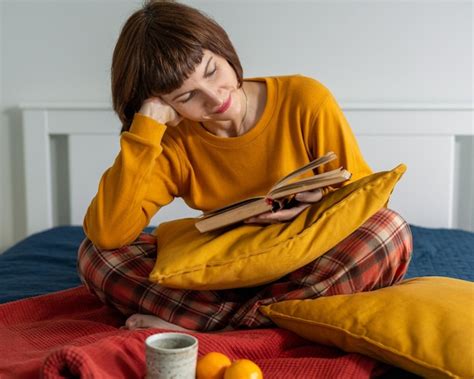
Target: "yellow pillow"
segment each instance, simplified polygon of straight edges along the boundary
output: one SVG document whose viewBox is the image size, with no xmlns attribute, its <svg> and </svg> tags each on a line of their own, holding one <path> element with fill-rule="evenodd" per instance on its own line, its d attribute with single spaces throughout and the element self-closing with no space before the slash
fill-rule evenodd
<svg viewBox="0 0 474 379">
<path fill-rule="evenodd" d="M 349 352 L 356 352 L 369 356 L 428 378 L 474 378 L 474 283 L 457 279 L 438 277 L 421 277 L 405 281 L 397 285 L 373 291 L 346 295 L 338 295 L 309 300 L 291 300 L 260 307 L 260 310 L 280 327 L 290 330 L 310 340 L 324 344 L 335 346 Z"/>
<path fill-rule="evenodd" d="M 319 202 L 306 209 L 291 222 L 274 224 L 265 226 L 245 224 L 236 227 L 201 234 L 194 226 L 196 220 L 190 218 L 173 221 L 161 224 L 156 231 L 158 252 L 156 263 L 149 277 L 150 281 L 172 288 L 211 290 L 255 286 L 273 281 L 307 264 L 322 255 L 358 228 L 370 217 L 385 206 L 395 185 L 406 169 L 405 165 L 400 165 L 391 171 L 376 173 L 358 180 L 326 196 Z"/>
</svg>

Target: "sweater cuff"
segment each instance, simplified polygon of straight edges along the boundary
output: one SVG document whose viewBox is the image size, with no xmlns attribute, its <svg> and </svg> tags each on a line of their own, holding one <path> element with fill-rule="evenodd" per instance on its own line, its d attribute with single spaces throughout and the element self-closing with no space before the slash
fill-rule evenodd
<svg viewBox="0 0 474 379">
<path fill-rule="evenodd" d="M 160 144 L 162 138 L 166 130 L 166 125 L 162 124 L 151 118 L 141 114 L 135 113 L 129 132 L 133 134 L 143 138 L 146 140 L 155 144 Z"/>
</svg>

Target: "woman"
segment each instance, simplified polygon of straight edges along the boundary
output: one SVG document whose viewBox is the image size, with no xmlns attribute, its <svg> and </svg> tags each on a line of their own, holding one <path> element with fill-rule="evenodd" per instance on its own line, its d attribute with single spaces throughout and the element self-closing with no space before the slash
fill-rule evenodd
<svg viewBox="0 0 474 379">
<path fill-rule="evenodd" d="M 319 296 L 370 290 L 395 283 L 404 276 L 411 253 L 411 234 L 405 221 L 392 210 L 381 210 L 354 233 L 318 259 L 277 281 L 260 287 L 215 291 L 193 291 L 169 289 L 147 281 L 156 257 L 156 241 L 153 235 L 141 233 L 156 212 L 177 197 L 182 197 L 190 207 L 206 211 L 254 195 L 263 193 L 288 172 L 329 151 L 334 151 L 339 159 L 326 165 L 323 171 L 343 166 L 353 174 L 352 181 L 368 175 L 371 171 L 362 156 L 348 124 L 331 93 L 316 80 L 297 75 L 292 76 L 243 79 L 243 71 L 237 55 L 224 30 L 212 20 L 195 9 L 178 3 L 151 1 L 131 16 L 123 27 L 113 54 L 112 71 L 112 92 L 114 109 L 122 122 L 121 150 L 114 163 L 103 175 L 98 191 L 85 216 L 84 229 L 87 237 L 79 249 L 78 268 L 83 282 L 101 299 L 130 317 L 126 320 L 126 328 L 158 327 L 207 331 L 228 328 L 269 326 L 272 322 L 257 311 L 260 305 L 288 299 L 314 298 Z M 331 189 L 297 194 L 298 205 L 290 209 L 264 214 L 245 221 L 255 223 L 289 222 L 312 203 L 319 201 Z"/>
</svg>

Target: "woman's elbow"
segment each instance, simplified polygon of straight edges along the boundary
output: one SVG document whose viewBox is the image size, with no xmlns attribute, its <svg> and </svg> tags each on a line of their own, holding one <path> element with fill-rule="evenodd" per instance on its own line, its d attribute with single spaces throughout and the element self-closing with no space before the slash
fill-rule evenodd
<svg viewBox="0 0 474 379">
<path fill-rule="evenodd" d="M 139 236 L 131 233 L 130 229 L 126 232 L 119 227 L 105 223 L 99 224 L 90 223 L 86 218 L 84 221 L 83 227 L 86 237 L 98 248 L 102 250 L 114 250 L 130 244 Z"/>
</svg>

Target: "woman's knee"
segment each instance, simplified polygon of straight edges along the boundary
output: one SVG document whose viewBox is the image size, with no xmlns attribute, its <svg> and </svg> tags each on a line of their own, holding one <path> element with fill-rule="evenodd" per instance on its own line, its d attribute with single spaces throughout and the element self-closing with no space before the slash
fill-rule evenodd
<svg viewBox="0 0 474 379">
<path fill-rule="evenodd" d="M 408 223 L 401 215 L 394 211 L 389 209 L 382 209 L 374 215 L 371 219 L 373 223 L 371 232 L 373 235 L 374 252 L 377 256 L 376 260 L 380 262 L 380 284 L 383 286 L 394 284 L 403 279 L 411 259 L 413 248 L 412 234 Z"/>
<path fill-rule="evenodd" d="M 389 209 L 385 209 L 384 212 L 387 213 L 390 220 L 391 227 L 394 243 L 396 246 L 402 260 L 408 262 L 411 258 L 413 250 L 413 239 L 411 229 L 408 223 L 401 215 L 394 211 Z"/>
<path fill-rule="evenodd" d="M 130 274 L 135 277 L 138 275 L 144 275 L 152 269 L 156 258 L 156 237 L 150 234 L 142 233 L 132 244 L 111 250 L 107 250 L 101 249 L 94 245 L 90 239 L 86 238 L 81 244 L 78 251 L 77 267 L 80 278 L 87 286 L 92 284 L 97 288 L 104 286 L 104 278 L 108 277 L 111 272 L 120 272 L 120 275 L 126 277 Z"/>
<path fill-rule="evenodd" d="M 82 242 L 78 250 L 77 265 L 77 271 L 80 278 L 84 285 L 89 288 L 89 290 L 98 288 L 98 271 L 103 271 L 103 263 L 102 250 L 98 249 L 87 237 Z"/>
<path fill-rule="evenodd" d="M 393 210 L 387 208 L 383 208 L 371 217 L 363 226 L 364 229 L 373 236 L 374 244 L 378 244 L 382 246 L 392 254 L 398 255 L 398 258 L 404 261 L 410 261 L 413 248 L 413 243 L 411 230 L 408 223 L 400 214 Z"/>
<path fill-rule="evenodd" d="M 126 259 L 121 257 L 122 254 L 130 249 L 126 246 L 117 249 L 109 250 L 98 248 L 90 239 L 85 238 L 78 249 L 77 266 L 78 273 L 81 280 L 89 289 L 102 290 L 104 279 L 111 272 L 119 265 L 119 260 Z"/>
</svg>

